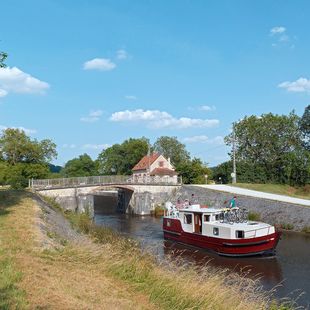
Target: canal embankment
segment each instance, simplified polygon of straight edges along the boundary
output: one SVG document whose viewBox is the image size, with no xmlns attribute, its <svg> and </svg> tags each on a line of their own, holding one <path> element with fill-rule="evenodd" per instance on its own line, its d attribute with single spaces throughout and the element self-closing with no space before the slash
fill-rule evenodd
<svg viewBox="0 0 310 310">
<path fill-rule="evenodd" d="M 272 297 L 265 292 L 253 281 L 241 276 L 208 266 L 199 269 L 189 266 L 179 266 L 174 262 L 162 265 L 148 252 L 141 249 L 136 241 L 123 237 L 109 229 L 98 227 L 92 223 L 87 215 L 70 212 L 63 212 L 55 204 L 42 201 L 27 192 L 0 191 L 0 236 L 1 242 L 0 263 L 9 262 L 6 275 L 0 277 L 1 297 L 2 306 L 9 308 L 37 308 L 78 309 L 94 308 L 99 309 L 228 309 L 265 309 L 269 307 L 277 310 L 281 305 L 272 302 Z"/>
</svg>

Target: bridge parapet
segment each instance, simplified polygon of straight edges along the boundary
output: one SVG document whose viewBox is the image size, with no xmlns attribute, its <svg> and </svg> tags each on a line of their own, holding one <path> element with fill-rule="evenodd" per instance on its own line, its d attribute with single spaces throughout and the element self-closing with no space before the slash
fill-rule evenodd
<svg viewBox="0 0 310 310">
<path fill-rule="evenodd" d="M 51 189 L 60 188 L 85 187 L 87 186 L 114 185 L 156 185 L 173 186 L 182 184 L 182 177 L 156 176 L 138 177 L 119 175 L 112 175 L 110 176 L 98 176 L 78 177 L 66 178 L 44 179 L 33 179 L 29 180 L 29 187 L 35 190 Z"/>
</svg>

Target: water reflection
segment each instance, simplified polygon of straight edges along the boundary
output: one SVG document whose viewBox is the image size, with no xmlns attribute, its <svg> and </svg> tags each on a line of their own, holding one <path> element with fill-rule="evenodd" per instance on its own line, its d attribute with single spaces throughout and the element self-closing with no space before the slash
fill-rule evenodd
<svg viewBox="0 0 310 310">
<path fill-rule="evenodd" d="M 264 288 L 269 290 L 280 284 L 275 293 L 277 297 L 285 297 L 294 292 L 295 297 L 302 291 L 306 293 L 299 299 L 299 304 L 304 305 L 309 304 L 310 282 L 310 266 L 309 262 L 310 254 L 310 236 L 296 233 L 284 233 L 281 240 L 278 245 L 276 256 L 270 257 L 249 257 L 239 258 L 223 257 L 205 250 L 190 247 L 186 245 L 175 243 L 170 241 L 164 240 L 161 226 L 163 220 L 156 218 L 147 216 L 143 217 L 134 217 L 127 215 L 95 215 L 95 222 L 100 225 L 106 225 L 121 233 L 139 239 L 143 247 L 150 248 L 156 255 L 163 258 L 168 256 L 172 259 L 177 259 L 181 258 L 185 263 L 192 263 L 196 265 L 201 266 L 207 263 L 218 268 L 226 268 L 242 274 L 246 272 L 248 277 L 255 279 L 259 278 Z M 297 287 L 301 291 L 296 292 Z"/>
</svg>

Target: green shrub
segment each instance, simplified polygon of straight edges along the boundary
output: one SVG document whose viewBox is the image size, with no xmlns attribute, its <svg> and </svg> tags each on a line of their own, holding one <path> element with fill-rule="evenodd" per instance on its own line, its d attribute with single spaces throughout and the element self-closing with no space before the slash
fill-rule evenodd
<svg viewBox="0 0 310 310">
<path fill-rule="evenodd" d="M 253 221 L 259 221 L 260 219 L 261 218 L 259 213 L 255 212 L 251 212 L 253 211 L 249 212 L 248 216 L 248 220 Z"/>
<path fill-rule="evenodd" d="M 302 230 L 303 234 L 304 233 L 310 234 L 310 226 L 305 226 Z"/>
</svg>

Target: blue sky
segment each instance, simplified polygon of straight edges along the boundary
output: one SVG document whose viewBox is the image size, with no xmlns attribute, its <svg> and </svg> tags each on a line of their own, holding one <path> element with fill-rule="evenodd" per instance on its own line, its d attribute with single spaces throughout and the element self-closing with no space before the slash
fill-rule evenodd
<svg viewBox="0 0 310 310">
<path fill-rule="evenodd" d="M 232 122 L 247 115 L 269 113 L 287 114 L 294 109 L 300 116 L 310 101 L 310 78 L 309 1 L 189 1 L 185 0 L 129 1 L 80 1 L 40 0 L 16 1 L 12 0 L 1 3 L 0 34 L 0 50 L 9 53 L 6 69 L 0 69 L 0 130 L 9 127 L 22 127 L 35 139 L 51 138 L 56 144 L 59 156 L 55 163 L 63 164 L 68 160 L 85 152 L 95 158 L 103 148 L 131 137 L 147 136 L 153 142 L 161 135 L 177 136 L 179 140 L 185 143 L 192 156 L 200 157 L 212 166 L 227 159 L 227 149 L 222 138 L 229 133 Z"/>
</svg>

